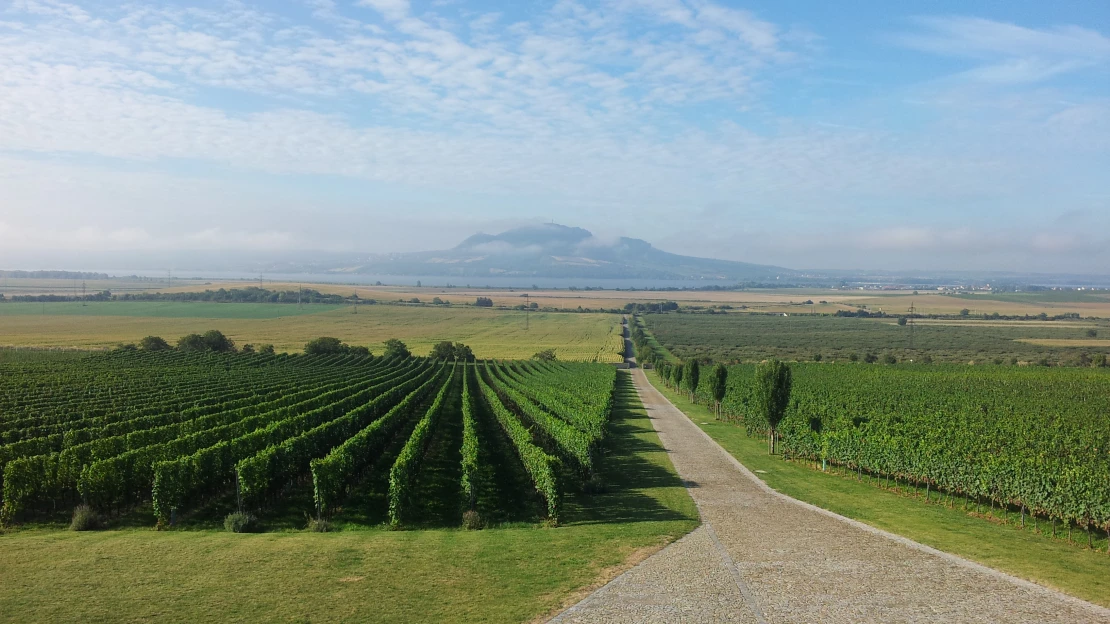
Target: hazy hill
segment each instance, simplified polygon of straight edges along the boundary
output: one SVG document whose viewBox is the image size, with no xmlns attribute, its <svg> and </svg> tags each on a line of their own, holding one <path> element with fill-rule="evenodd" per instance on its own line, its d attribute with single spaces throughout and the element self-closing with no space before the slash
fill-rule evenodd
<svg viewBox="0 0 1110 624">
<path fill-rule="evenodd" d="M 341 270 L 353 273 L 405 275 L 480 276 L 528 276 L 558 278 L 623 278 L 757 280 L 796 275 L 792 270 L 771 266 L 677 255 L 660 250 L 643 240 L 623 237 L 612 240 L 599 239 L 585 229 L 552 224 L 515 228 L 496 235 L 477 233 L 450 250 L 382 255 L 373 257 Z"/>
</svg>

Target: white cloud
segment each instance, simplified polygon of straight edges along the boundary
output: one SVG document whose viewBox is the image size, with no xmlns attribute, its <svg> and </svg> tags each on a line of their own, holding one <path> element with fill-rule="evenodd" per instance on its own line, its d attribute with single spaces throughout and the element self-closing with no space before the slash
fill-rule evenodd
<svg viewBox="0 0 1110 624">
<path fill-rule="evenodd" d="M 962 75 L 968 78 L 994 83 L 1014 83 L 1037 82 L 1059 75 L 1110 63 L 1110 39 L 1097 31 L 1073 25 L 1036 29 L 988 19 L 958 16 L 918 18 L 921 31 L 894 35 L 891 39 L 902 46 L 939 55 L 971 59 L 982 64 Z"/>
<path fill-rule="evenodd" d="M 359 0 L 358 4 L 364 6 L 372 8 L 380 12 L 386 17 L 393 20 L 398 20 L 403 18 L 409 13 L 410 7 L 409 0 Z"/>
<path fill-rule="evenodd" d="M 1110 101 L 1063 90 L 1016 91 L 1004 97 L 982 84 L 1022 85 L 1107 63 L 1106 36 L 1078 27 L 1032 29 L 974 18 L 926 18 L 897 41 L 906 47 L 968 60 L 964 77 L 982 91 L 947 85 L 913 92 L 935 118 L 919 131 L 886 130 L 880 123 L 837 123 L 780 117 L 766 97 L 782 74 L 802 71 L 815 38 L 744 11 L 703 0 L 603 0 L 588 4 L 565 0 L 522 21 L 435 4 L 377 0 L 359 3 L 303 0 L 314 19 L 302 22 L 234 2 L 210 8 L 44 2 L 15 2 L 0 25 L 0 196 L 9 226 L 27 232 L 47 205 L 74 227 L 67 235 L 84 244 L 130 235 L 129 245 L 203 245 L 207 248 L 282 246 L 295 231 L 300 245 L 332 242 L 320 228 L 306 244 L 300 227 L 328 227 L 344 246 L 355 247 L 369 240 L 342 221 L 397 212 L 396 196 L 413 201 L 412 216 L 436 221 L 457 210 L 487 221 L 546 216 L 596 229 L 633 210 L 645 218 L 628 226 L 647 239 L 671 233 L 666 223 L 689 213 L 702 229 L 731 233 L 751 222 L 774 222 L 787 232 L 821 231 L 841 218 L 868 225 L 869 237 L 849 238 L 868 250 L 971 248 L 964 237 L 936 225 L 900 227 L 914 211 L 951 213 L 969 205 L 997 218 L 1028 219 L 1040 209 L 1106 211 L 1107 188 L 1095 174 L 1110 149 Z M 350 206 L 306 194 L 283 202 L 278 192 L 243 190 L 237 179 L 260 173 L 284 182 L 314 175 L 303 185 L 326 197 L 335 185 L 358 187 Z M 322 216 L 298 214 L 296 202 L 319 205 Z M 191 206 L 209 220 L 182 224 Z M 1037 249 L 1059 248 L 1068 241 L 1044 239 Z M 676 251 L 700 253 L 700 244 L 687 242 Z M 251 204 L 252 223 L 237 198 Z"/>
</svg>

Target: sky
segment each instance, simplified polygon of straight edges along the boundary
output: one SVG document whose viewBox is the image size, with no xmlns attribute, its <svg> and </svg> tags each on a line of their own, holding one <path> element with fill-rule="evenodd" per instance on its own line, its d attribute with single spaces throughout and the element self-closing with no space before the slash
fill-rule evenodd
<svg viewBox="0 0 1110 624">
<path fill-rule="evenodd" d="M 145 2 L 0 1 L 0 268 L 47 268 L 50 251 L 163 250 L 227 251 L 334 250 L 376 253 L 449 248 L 471 234 L 551 221 L 589 229 L 600 237 L 633 236 L 675 253 L 806 268 L 945 269 L 1110 273 L 1110 4 L 1102 0 L 885 2 L 648 0 L 469 2 L 454 0 L 329 0 Z"/>
</svg>

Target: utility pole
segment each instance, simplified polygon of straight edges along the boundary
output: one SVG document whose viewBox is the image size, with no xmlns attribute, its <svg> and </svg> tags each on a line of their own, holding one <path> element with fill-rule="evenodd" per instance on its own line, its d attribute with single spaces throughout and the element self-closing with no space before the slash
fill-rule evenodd
<svg viewBox="0 0 1110 624">
<path fill-rule="evenodd" d="M 87 306 L 86 281 L 82 281 L 82 306 L 85 307 Z"/>
<path fill-rule="evenodd" d="M 303 287 L 303 286 L 299 284 L 298 287 L 298 309 L 303 309 L 302 301 Z"/>
<path fill-rule="evenodd" d="M 529 321 L 530 303 L 529 294 L 525 293 L 526 305 L 525 309 L 526 325 L 526 332 L 529 328 Z"/>
</svg>

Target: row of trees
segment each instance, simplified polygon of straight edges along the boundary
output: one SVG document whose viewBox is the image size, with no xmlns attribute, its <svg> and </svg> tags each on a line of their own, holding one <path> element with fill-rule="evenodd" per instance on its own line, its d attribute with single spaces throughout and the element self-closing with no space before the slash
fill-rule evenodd
<svg viewBox="0 0 1110 624">
<path fill-rule="evenodd" d="M 274 348 L 272 344 L 263 345 L 257 348 L 252 344 L 246 344 L 238 351 L 233 340 L 217 330 L 210 330 L 202 334 L 192 333 L 180 338 L 174 346 L 164 339 L 158 336 L 147 336 L 140 340 L 137 346 L 138 349 L 151 352 L 164 351 L 175 349 L 186 352 L 251 353 L 257 352 L 265 354 L 274 354 Z M 128 345 L 124 348 L 136 348 L 136 345 Z"/>
<path fill-rule="evenodd" d="M 788 365 L 778 360 L 772 360 L 759 364 L 756 368 L 753 392 L 754 408 L 769 423 L 769 452 L 775 454 L 775 443 L 779 425 L 785 416 L 790 400 L 792 385 L 792 371 Z M 663 363 L 656 367 L 661 378 L 668 387 L 687 392 L 691 401 L 697 402 L 697 390 L 701 381 L 701 367 L 698 361 L 692 359 L 680 364 Z M 715 404 L 717 419 L 721 414 L 721 404 L 727 392 L 728 370 L 724 364 L 718 363 L 713 367 L 708 380 L 710 394 Z"/>
</svg>

